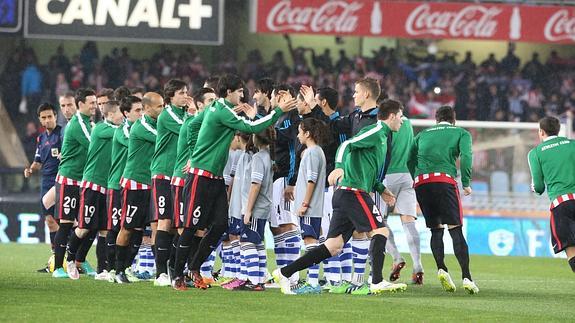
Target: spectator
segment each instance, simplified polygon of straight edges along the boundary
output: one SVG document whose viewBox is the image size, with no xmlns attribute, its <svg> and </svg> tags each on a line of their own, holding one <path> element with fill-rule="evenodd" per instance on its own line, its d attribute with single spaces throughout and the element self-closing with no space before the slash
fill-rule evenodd
<svg viewBox="0 0 575 323">
<path fill-rule="evenodd" d="M 523 68 L 522 72 L 524 77 L 533 81 L 536 85 L 541 85 L 543 77 L 544 67 L 539 60 L 539 54 L 535 52 L 532 56 L 532 60 L 527 63 Z"/>
<path fill-rule="evenodd" d="M 25 58 L 26 66 L 23 71 L 21 81 L 21 103 L 19 112 L 23 114 L 27 114 L 29 110 L 33 110 L 33 108 L 38 106 L 41 98 L 42 86 L 42 75 L 37 65 L 37 62 L 35 54 L 32 50 L 28 50 L 25 54 Z"/>
<path fill-rule="evenodd" d="M 525 108 L 525 103 L 520 96 L 520 94 L 517 88 L 513 87 L 510 95 L 508 98 L 508 102 L 510 117 L 510 121 L 520 122 L 524 120 Z"/>
<path fill-rule="evenodd" d="M 21 93 L 28 108 L 36 103 L 27 100 L 39 100 L 43 94 L 52 98 L 57 95 L 81 86 L 89 86 L 98 90 L 126 85 L 130 88 L 140 87 L 147 91 L 158 91 L 169 78 L 180 77 L 193 89 L 201 86 L 207 77 L 225 72 L 241 72 L 248 86 L 262 76 L 269 76 L 277 83 L 296 83 L 337 89 L 340 95 L 338 104 L 342 115 L 354 109 L 352 97 L 355 81 L 366 76 L 380 80 L 384 94 L 406 103 L 406 112 L 412 117 L 430 117 L 438 104 L 455 104 L 459 119 L 533 121 L 546 114 L 561 116 L 565 111 L 575 111 L 575 60 L 561 57 L 554 51 L 543 65 L 537 52 L 521 69 L 514 44 L 510 44 L 506 55 L 499 63 L 492 52 L 478 67 L 469 50 L 460 64 L 455 63 L 456 52 L 441 52 L 436 55 L 421 54 L 410 50 L 403 57 L 393 48 L 382 47 L 371 52 L 370 56 L 355 55 L 351 57 L 343 50 L 339 50 L 339 56 L 334 62 L 329 49 L 321 50 L 298 47 L 286 36 L 288 52 L 277 50 L 270 61 L 265 61 L 259 49 L 250 51 L 245 61 L 239 64 L 234 52 L 226 52 L 221 60 L 206 59 L 193 49 L 183 48 L 176 51 L 164 49 L 144 59 L 132 59 L 127 48 L 115 48 L 101 59 L 95 43 L 89 42 L 71 59 L 66 56 L 63 47 L 59 45 L 48 66 L 37 66 L 32 50 L 21 48 L 11 56 L 1 76 L 4 101 L 22 129 L 32 117 L 16 113 L 20 97 L 8 94 Z M 288 64 L 285 58 L 287 52 L 291 57 L 294 64 Z"/>
<path fill-rule="evenodd" d="M 550 97 L 549 101 L 545 103 L 544 107 L 544 111 L 546 115 L 546 116 L 550 116 L 557 117 L 563 112 L 561 103 L 559 100 L 559 96 L 557 93 L 553 93 Z"/>
<path fill-rule="evenodd" d="M 515 50 L 515 44 L 511 43 L 509 45 L 508 51 L 506 56 L 502 59 L 501 64 L 503 71 L 511 75 L 516 71 L 518 70 L 520 63 L 520 59 L 514 54 Z"/>
</svg>

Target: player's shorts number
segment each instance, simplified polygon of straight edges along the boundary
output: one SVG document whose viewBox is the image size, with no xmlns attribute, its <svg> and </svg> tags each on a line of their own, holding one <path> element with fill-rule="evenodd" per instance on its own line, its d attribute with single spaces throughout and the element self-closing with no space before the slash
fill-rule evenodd
<svg viewBox="0 0 575 323">
<path fill-rule="evenodd" d="M 76 198 L 72 198 L 68 196 L 65 196 L 63 206 L 66 208 L 76 208 L 77 203 L 77 199 Z"/>
<path fill-rule="evenodd" d="M 127 205 L 126 215 L 127 219 L 126 221 L 129 223 L 131 222 L 133 217 L 137 211 L 139 207 L 131 205 Z"/>
<path fill-rule="evenodd" d="M 95 206 L 92 205 L 92 206 L 85 205 L 84 208 L 84 213 L 85 213 L 87 217 L 92 217 L 94 215 L 95 211 Z"/>
<path fill-rule="evenodd" d="M 201 215 L 201 206 L 199 206 L 192 212 L 193 217 L 192 221 L 193 225 L 197 225 L 199 221 L 199 219 Z"/>
<path fill-rule="evenodd" d="M 94 215 L 96 208 L 95 210 L 95 206 L 91 205 L 92 206 L 84 205 L 84 213 L 85 215 L 84 220 L 86 223 L 87 224 L 91 222 L 91 219 Z"/>
<path fill-rule="evenodd" d="M 117 224 L 121 216 L 121 209 L 115 208 L 113 208 L 112 211 L 112 220 L 114 225 L 118 225 Z"/>
<path fill-rule="evenodd" d="M 163 196 L 159 196 L 158 199 L 158 207 L 163 208 L 165 207 L 165 197 Z"/>
</svg>

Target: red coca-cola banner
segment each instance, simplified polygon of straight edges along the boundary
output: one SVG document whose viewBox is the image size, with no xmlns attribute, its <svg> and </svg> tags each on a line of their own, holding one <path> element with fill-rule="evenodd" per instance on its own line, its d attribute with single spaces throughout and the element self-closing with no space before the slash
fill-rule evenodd
<svg viewBox="0 0 575 323">
<path fill-rule="evenodd" d="M 383 37 L 461 39 L 518 41 L 560 43 L 575 43 L 575 7 L 511 5 L 484 3 L 452 3 L 346 0 L 257 0 L 257 13 L 252 17 L 256 32 L 271 33 L 297 33 Z"/>
</svg>

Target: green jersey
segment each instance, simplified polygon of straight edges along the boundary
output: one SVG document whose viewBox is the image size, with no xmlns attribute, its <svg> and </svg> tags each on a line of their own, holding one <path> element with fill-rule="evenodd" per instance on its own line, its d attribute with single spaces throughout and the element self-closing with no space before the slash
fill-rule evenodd
<svg viewBox="0 0 575 323">
<path fill-rule="evenodd" d="M 446 122 L 441 122 L 436 125 L 422 131 L 415 137 L 408 161 L 408 165 L 410 172 L 414 177 L 422 174 L 443 173 L 455 178 L 457 174 L 456 159 L 460 158 L 461 181 L 464 188 L 470 186 L 472 170 L 472 139 L 470 133 L 466 130 L 462 128 L 454 126 Z"/>
<path fill-rule="evenodd" d="M 387 150 L 387 139 L 391 130 L 383 121 L 378 121 L 374 124 L 363 127 L 354 137 L 343 142 L 337 150 L 335 159 L 336 167 L 344 169 L 344 175 L 339 185 L 352 188 L 359 189 L 368 193 L 374 190 L 380 194 L 385 190 L 385 186 L 382 184 L 385 161 L 385 157 Z"/>
<path fill-rule="evenodd" d="M 121 190 L 120 182 L 126 163 L 127 156 L 128 152 L 129 134 L 130 128 L 133 123 L 126 120 L 125 123 L 114 131 L 114 135 L 112 141 L 111 160 L 111 166 L 108 181 L 108 189 Z"/>
<path fill-rule="evenodd" d="M 204 119 L 198 135 L 197 143 L 193 151 L 191 161 L 191 167 L 204 170 L 210 172 L 216 176 L 222 176 L 228 158 L 230 145 L 236 131 L 248 133 L 258 133 L 275 124 L 283 112 L 280 108 L 276 108 L 263 118 L 253 121 L 238 116 L 233 110 L 232 104 L 224 99 L 220 98 L 204 110 Z"/>
<path fill-rule="evenodd" d="M 152 176 L 157 175 L 172 176 L 176 159 L 178 138 L 179 136 L 181 127 L 186 113 L 183 107 L 179 107 L 172 105 L 165 108 L 158 117 L 157 122 L 157 138 L 155 146 L 155 150 L 151 164 L 151 172 Z"/>
<path fill-rule="evenodd" d="M 180 134 L 178 138 L 177 145 L 177 151 L 176 160 L 172 176 L 174 177 L 185 178 L 186 175 L 183 171 L 183 169 L 190 157 L 190 152 L 188 141 L 189 125 L 193 120 L 195 116 L 191 115 L 186 118 L 181 127 Z"/>
<path fill-rule="evenodd" d="M 391 160 L 386 174 L 405 173 L 410 172 L 407 166 L 407 162 L 411 148 L 413 144 L 414 138 L 413 128 L 410 121 L 406 117 L 402 117 L 403 123 L 400 129 L 396 132 L 392 134 Z"/>
<path fill-rule="evenodd" d="M 205 114 L 205 110 L 197 113 L 195 117 L 188 123 L 187 142 L 189 153 L 189 159 L 190 161 L 197 141 L 198 136 Z"/>
<path fill-rule="evenodd" d="M 528 156 L 528 160 L 532 178 L 532 188 L 536 193 L 541 194 L 546 190 L 551 201 L 564 194 L 575 193 L 575 140 L 571 140 L 564 137 L 551 136 L 529 152 Z"/>
<path fill-rule="evenodd" d="M 58 172 L 59 175 L 73 180 L 80 181 L 82 178 L 83 172 L 90 143 L 90 135 L 92 127 L 90 121 L 90 116 L 82 114 L 78 111 L 67 124 L 61 150 L 61 157 Z"/>
<path fill-rule="evenodd" d="M 150 166 L 155 146 L 157 133 L 156 126 L 157 124 L 156 120 L 147 115 L 143 115 L 140 119 L 135 122 L 130 131 L 127 159 L 122 177 L 125 179 L 134 181 L 142 184 L 151 185 L 151 175 Z"/>
<path fill-rule="evenodd" d="M 91 134 L 91 140 L 86 161 L 86 165 L 84 169 L 83 180 L 106 188 L 108 180 L 111 163 L 112 140 L 115 130 L 119 127 L 105 120 L 95 126 Z"/>
</svg>

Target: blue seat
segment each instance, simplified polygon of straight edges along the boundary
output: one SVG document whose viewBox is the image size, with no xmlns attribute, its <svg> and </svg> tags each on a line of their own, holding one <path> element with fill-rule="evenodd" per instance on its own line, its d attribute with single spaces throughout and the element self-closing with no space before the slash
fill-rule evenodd
<svg viewBox="0 0 575 323">
<path fill-rule="evenodd" d="M 505 193 L 509 192 L 510 188 L 509 181 L 509 174 L 503 171 L 495 171 L 491 174 L 490 179 L 490 187 L 492 194 L 493 192 L 500 193 Z"/>
<path fill-rule="evenodd" d="M 471 185 L 472 190 L 475 192 L 487 192 L 489 191 L 489 187 L 487 183 L 488 182 L 477 181 L 473 181 Z"/>
<path fill-rule="evenodd" d="M 527 193 L 531 192 L 531 189 L 529 184 L 523 183 L 515 183 L 513 186 L 513 192 L 520 193 Z"/>
</svg>

